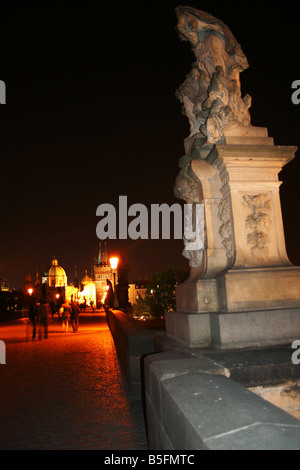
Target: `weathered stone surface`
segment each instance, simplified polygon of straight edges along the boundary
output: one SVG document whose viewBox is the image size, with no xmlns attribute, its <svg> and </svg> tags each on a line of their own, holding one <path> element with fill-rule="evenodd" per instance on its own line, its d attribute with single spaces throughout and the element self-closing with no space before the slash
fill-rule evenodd
<svg viewBox="0 0 300 470">
<path fill-rule="evenodd" d="M 253 450 L 300 450 L 300 421 L 246 388 L 277 384 L 299 377 L 298 366 L 291 362 L 291 351 L 282 346 L 266 350 L 266 346 L 285 345 L 300 337 L 300 269 L 291 265 L 286 252 L 279 193 L 280 183 L 278 176 L 283 167 L 294 158 L 296 148 L 276 146 L 266 127 L 251 127 L 249 113 L 250 97 L 241 98 L 239 75 L 248 65 L 240 46 L 224 23 L 208 14 L 190 7 L 177 7 L 178 27 L 182 39 L 190 41 L 196 58 L 192 70 L 177 92 L 190 123 L 190 135 L 184 142 L 186 154 L 179 161 L 180 171 L 175 183 L 175 195 L 191 205 L 204 205 L 204 223 L 197 225 L 203 231 L 198 237 L 204 243 L 196 248 L 189 247 L 186 236 L 183 254 L 190 262 L 190 278 L 176 289 L 177 311 L 166 313 L 166 344 L 162 336 L 155 342 L 155 351 L 160 347 L 168 352 L 147 356 L 145 360 L 145 387 L 150 449 L 192 450 L 196 449 Z"/>
<path fill-rule="evenodd" d="M 292 160 L 297 148 L 292 146 L 276 146 L 266 127 L 254 127 L 250 125 L 249 102 L 247 97 L 241 98 L 239 75 L 248 65 L 247 60 L 235 38 L 224 23 L 208 14 L 190 7 L 177 7 L 178 30 L 182 39 L 189 41 L 195 54 L 196 60 L 191 72 L 177 92 L 191 125 L 191 134 L 185 141 L 186 155 L 179 160 L 180 171 L 175 182 L 175 195 L 189 204 L 204 206 L 204 223 L 198 225 L 202 233 L 195 236 L 203 241 L 202 246 L 192 247 L 184 238 L 185 248 L 183 254 L 190 262 L 190 278 L 176 290 L 177 312 L 168 313 L 166 323 L 167 334 L 192 346 L 211 345 L 224 348 L 258 345 L 281 344 L 300 337 L 300 268 L 292 266 L 286 251 L 279 190 L 281 183 L 278 176 L 284 166 Z"/>
<path fill-rule="evenodd" d="M 210 357 L 198 357 L 188 358 L 188 352 L 168 352 L 148 356 L 145 361 L 145 371 L 147 379 L 145 384 L 147 413 L 149 417 L 148 426 L 149 449 L 179 449 L 183 450 L 206 449 L 242 450 L 300 449 L 300 421 L 261 398 L 224 375 L 231 372 L 217 361 L 223 353 L 211 353 Z M 232 364 L 233 357 L 225 359 L 228 365 Z"/>
<path fill-rule="evenodd" d="M 185 249 L 183 253 L 189 260 L 191 269 L 189 279 L 176 289 L 177 311 L 167 315 L 167 334 L 186 342 L 192 346 L 204 344 L 225 347 L 240 347 L 252 345 L 284 344 L 300 336 L 300 268 L 292 265 L 287 257 L 279 193 L 280 183 L 278 176 L 283 167 L 294 158 L 295 147 L 274 146 L 265 128 L 244 127 L 238 129 L 226 128 L 222 143 L 209 148 L 197 134 L 190 142 L 190 159 L 182 160 L 182 166 L 175 185 L 176 195 L 191 203 L 204 204 L 204 248 L 192 251 Z M 207 316 L 196 319 L 196 313 Z M 236 313 L 230 316 L 224 313 Z"/>
<path fill-rule="evenodd" d="M 251 99 L 248 94 L 242 99 L 239 74 L 249 66 L 240 46 L 227 26 L 220 20 L 207 13 L 188 6 L 180 6 L 175 10 L 179 21 L 177 26 L 181 39 L 188 40 L 197 59 L 185 81 L 178 89 L 177 96 L 183 104 L 184 112 L 189 119 L 191 136 L 200 132 L 208 143 L 217 143 L 221 141 L 225 128 L 234 129 L 250 125 L 250 115 L 248 110 L 251 105 Z"/>
<path fill-rule="evenodd" d="M 282 409 L 283 409 L 293 416 L 300 420 L 300 378 L 294 381 L 290 381 L 271 386 L 258 386 L 249 388 L 249 390 L 258 395 Z"/>
<path fill-rule="evenodd" d="M 141 378 L 141 359 L 144 355 L 154 351 L 153 339 L 158 333 L 152 330 L 148 330 L 140 325 L 134 320 L 130 318 L 123 312 L 116 310 L 111 310 L 105 307 L 107 320 L 109 326 L 116 344 L 125 375 L 130 386 L 141 386 L 142 379 Z"/>
</svg>

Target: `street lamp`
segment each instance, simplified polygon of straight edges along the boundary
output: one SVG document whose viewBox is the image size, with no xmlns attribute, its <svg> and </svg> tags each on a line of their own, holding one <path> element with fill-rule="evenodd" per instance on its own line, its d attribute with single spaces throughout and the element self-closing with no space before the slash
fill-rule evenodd
<svg viewBox="0 0 300 470">
<path fill-rule="evenodd" d="M 116 295 L 116 289 L 115 291 L 116 285 L 116 274 L 117 270 L 118 262 L 119 261 L 117 257 L 113 257 L 109 260 L 111 268 L 113 273 L 114 283 L 114 307 L 117 308 L 118 308 L 118 303 Z"/>
<path fill-rule="evenodd" d="M 119 261 L 117 257 L 113 257 L 109 259 L 112 270 L 117 270 L 118 262 Z"/>
<path fill-rule="evenodd" d="M 28 290 L 29 295 L 31 296 L 33 292 L 33 290 L 34 289 L 30 288 Z"/>
</svg>

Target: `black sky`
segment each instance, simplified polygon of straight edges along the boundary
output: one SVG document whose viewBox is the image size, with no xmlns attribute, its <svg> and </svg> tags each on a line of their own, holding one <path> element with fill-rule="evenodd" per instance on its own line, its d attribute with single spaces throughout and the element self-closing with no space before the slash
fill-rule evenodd
<svg viewBox="0 0 300 470">
<path fill-rule="evenodd" d="M 37 266 L 41 275 L 55 255 L 71 280 L 76 264 L 80 275 L 89 270 L 98 249 L 96 207 L 103 203 L 117 204 L 119 195 L 128 195 L 128 204 L 174 203 L 173 186 L 178 170 L 178 160 L 184 154 L 183 141 L 189 132 L 189 126 L 174 93 L 190 70 L 194 58 L 188 43 L 181 42 L 175 29 L 176 23 L 175 8 L 180 2 L 155 0 L 150 2 L 85 2 L 81 3 L 55 2 L 31 2 L 1 5 L 1 40 L 0 79 L 6 82 L 8 103 L 0 108 L 1 195 L 0 262 L 0 277 L 8 279 L 10 287 L 21 287 L 27 271 L 34 275 Z M 253 125 L 267 127 L 276 145 L 300 145 L 300 107 L 291 103 L 291 85 L 294 80 L 300 80 L 298 18 L 292 2 L 237 1 L 217 2 L 212 1 L 191 1 L 186 4 L 206 11 L 223 20 L 240 43 L 251 67 L 241 74 L 242 91 L 252 96 L 251 116 Z M 188 267 L 181 253 L 183 246 L 181 241 L 108 241 L 110 252 L 122 252 L 130 268 L 130 281 L 164 268 Z M 298 207 L 300 200 L 299 179 L 300 157 L 297 151 L 296 158 L 280 173 L 282 206 L 288 255 L 293 263 L 300 265 Z"/>
</svg>

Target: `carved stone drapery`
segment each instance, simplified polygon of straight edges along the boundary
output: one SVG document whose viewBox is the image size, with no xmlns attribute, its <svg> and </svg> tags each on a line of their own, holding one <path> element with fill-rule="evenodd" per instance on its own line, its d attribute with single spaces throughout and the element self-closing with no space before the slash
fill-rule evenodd
<svg viewBox="0 0 300 470">
<path fill-rule="evenodd" d="M 176 10 L 178 21 L 177 29 L 182 40 L 190 41 L 196 60 L 191 69 L 184 82 L 178 89 L 176 95 L 183 105 L 183 113 L 188 117 L 190 125 L 190 136 L 200 133 L 209 144 L 219 143 L 222 139 L 224 128 L 250 125 L 250 118 L 249 109 L 251 105 L 251 98 L 248 94 L 242 99 L 239 73 L 248 68 L 248 62 L 240 46 L 227 26 L 220 20 L 209 14 L 191 7 L 179 6 Z"/>
</svg>

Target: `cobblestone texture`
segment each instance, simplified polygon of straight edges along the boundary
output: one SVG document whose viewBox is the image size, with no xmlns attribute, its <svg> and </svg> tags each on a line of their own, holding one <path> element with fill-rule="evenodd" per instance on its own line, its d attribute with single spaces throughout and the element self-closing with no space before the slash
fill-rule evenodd
<svg viewBox="0 0 300 470">
<path fill-rule="evenodd" d="M 6 364 L 0 365 L 1 409 L 0 449 L 5 450 L 39 449 L 56 450 L 147 450 L 147 444 L 143 413 L 140 397 L 132 395 L 123 379 L 114 343 L 103 312 L 98 312 L 93 314 L 81 314 L 78 333 L 63 332 L 60 324 L 56 322 L 50 324 L 48 339 L 26 339 L 26 319 L 18 320 L 10 324 L 0 324 L 0 339 L 6 342 Z"/>
</svg>

